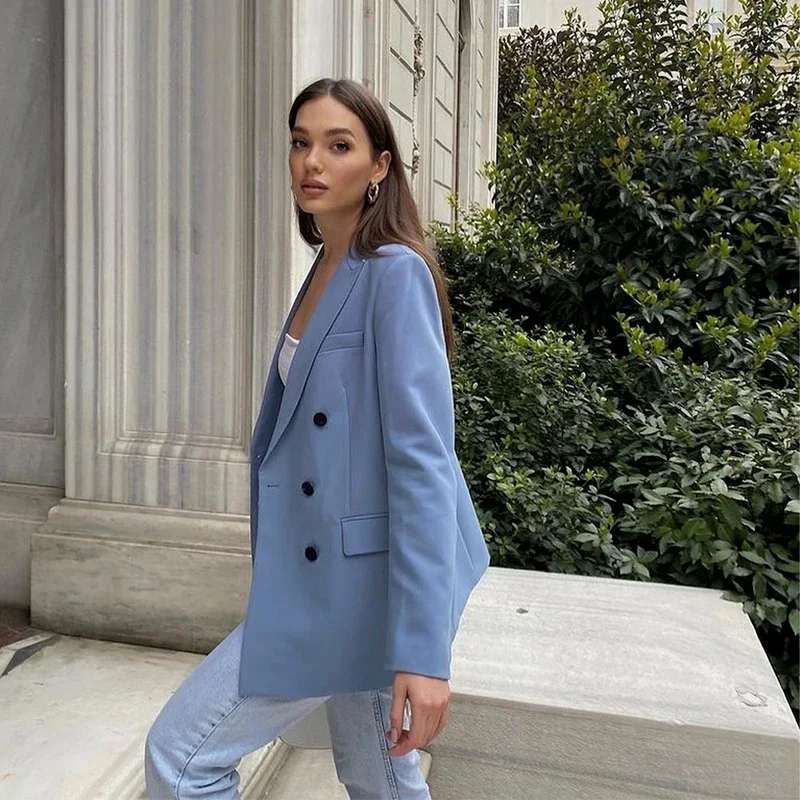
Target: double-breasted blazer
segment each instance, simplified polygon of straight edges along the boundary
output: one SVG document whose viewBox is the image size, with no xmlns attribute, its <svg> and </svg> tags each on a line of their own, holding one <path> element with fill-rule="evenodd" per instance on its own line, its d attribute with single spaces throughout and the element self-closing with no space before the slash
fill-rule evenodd
<svg viewBox="0 0 800 800">
<path fill-rule="evenodd" d="M 321 248 L 279 335 L 251 442 L 251 532 L 252 578 L 243 632 L 239 679 L 240 693 L 291 698 L 370 690 L 391 685 L 398 670 L 449 679 L 452 644 L 468 597 L 489 565 L 489 554 L 454 447 L 454 410 L 451 379 L 435 285 L 427 263 L 408 246 L 395 244 L 380 246 L 377 257 L 361 258 L 348 251 L 325 287 L 293 357 L 285 388 L 277 372 L 279 351 L 292 318 L 320 261 Z"/>
</svg>

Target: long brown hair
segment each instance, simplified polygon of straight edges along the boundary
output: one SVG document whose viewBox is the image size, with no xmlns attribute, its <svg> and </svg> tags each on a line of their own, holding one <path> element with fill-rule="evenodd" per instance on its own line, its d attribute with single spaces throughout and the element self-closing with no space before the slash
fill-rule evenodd
<svg viewBox="0 0 800 800">
<path fill-rule="evenodd" d="M 448 295 L 448 282 L 433 252 L 426 244 L 418 210 L 409 185 L 394 131 L 387 113 L 375 95 L 365 87 L 353 80 L 324 78 L 311 83 L 297 95 L 290 109 L 288 122 L 290 131 L 294 128 L 297 115 L 301 107 L 310 100 L 325 96 L 331 96 L 355 114 L 363 123 L 371 143 L 373 160 L 377 160 L 384 150 L 392 155 L 387 174 L 380 184 L 379 194 L 374 204 L 367 203 L 365 198 L 363 211 L 352 238 L 351 245 L 361 257 L 377 256 L 377 248 L 383 244 L 398 243 L 408 245 L 425 261 L 432 274 L 436 288 L 441 313 L 448 359 L 452 361 L 455 351 L 452 312 Z M 302 210 L 295 200 L 295 205 L 301 237 L 310 245 L 321 245 L 323 241 L 312 214 Z"/>
</svg>

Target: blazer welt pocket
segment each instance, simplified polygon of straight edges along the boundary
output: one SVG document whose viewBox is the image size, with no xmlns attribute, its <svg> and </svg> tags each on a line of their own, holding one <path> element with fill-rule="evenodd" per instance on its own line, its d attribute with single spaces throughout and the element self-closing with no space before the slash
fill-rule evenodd
<svg viewBox="0 0 800 800">
<path fill-rule="evenodd" d="M 388 513 L 374 514 L 341 518 L 343 551 L 346 556 L 385 551 L 389 550 L 389 517 Z"/>
<path fill-rule="evenodd" d="M 319 352 L 347 348 L 359 347 L 363 345 L 364 333 L 363 329 L 355 331 L 351 331 L 332 333 L 324 337 L 319 348 Z"/>
</svg>

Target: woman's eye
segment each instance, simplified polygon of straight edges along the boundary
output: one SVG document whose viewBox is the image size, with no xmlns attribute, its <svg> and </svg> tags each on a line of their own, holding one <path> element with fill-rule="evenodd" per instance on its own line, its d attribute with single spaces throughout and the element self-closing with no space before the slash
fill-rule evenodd
<svg viewBox="0 0 800 800">
<path fill-rule="evenodd" d="M 346 142 L 336 142 L 333 146 L 339 152 L 346 152 L 350 150 L 351 146 Z M 302 140 L 296 139 L 291 139 L 291 148 L 294 149 L 304 148 L 306 146 L 306 142 Z"/>
</svg>

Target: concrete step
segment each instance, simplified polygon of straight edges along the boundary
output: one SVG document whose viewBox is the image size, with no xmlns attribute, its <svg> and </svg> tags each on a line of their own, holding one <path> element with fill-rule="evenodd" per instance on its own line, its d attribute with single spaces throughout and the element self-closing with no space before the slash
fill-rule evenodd
<svg viewBox="0 0 800 800">
<path fill-rule="evenodd" d="M 5 669 L 0 675 L 0 708 L 3 712 L 0 727 L 0 796 L 24 800 L 79 800 L 85 797 L 104 797 L 93 789 L 99 778 L 117 767 L 127 775 L 135 770 L 126 766 L 132 760 L 135 747 L 143 741 L 152 719 L 199 659 L 199 655 L 51 634 L 45 631 L 0 649 L 0 663 Z M 137 797 L 126 788 L 114 795 L 115 800 L 128 796 Z M 117 781 L 117 786 L 126 785 L 128 779 Z M 10 647 L 15 649 L 9 660 Z"/>
<path fill-rule="evenodd" d="M 142 753 L 148 729 L 163 705 L 203 655 L 60 635 L 42 631 L 0 649 L 0 798 L 19 800 L 146 800 Z M 346 800 L 346 793 L 337 778 L 331 750 L 294 748 L 280 739 L 243 759 L 239 766 L 241 800 Z M 425 774 L 430 769 L 430 755 L 422 753 Z"/>
<path fill-rule="evenodd" d="M 142 758 L 146 733 L 137 737 L 130 746 L 113 762 L 107 765 L 105 771 L 98 776 L 94 783 L 78 796 L 79 800 L 147 800 L 143 771 Z M 243 758 L 238 768 L 240 775 L 239 789 L 242 800 L 264 800 L 271 782 L 280 771 L 290 756 L 293 749 L 277 740 L 266 747 Z"/>
</svg>

